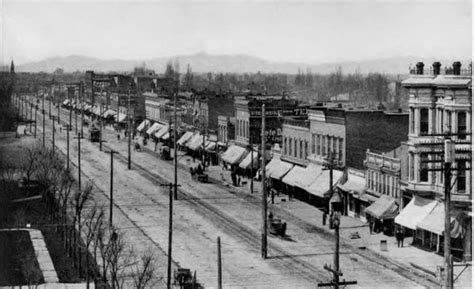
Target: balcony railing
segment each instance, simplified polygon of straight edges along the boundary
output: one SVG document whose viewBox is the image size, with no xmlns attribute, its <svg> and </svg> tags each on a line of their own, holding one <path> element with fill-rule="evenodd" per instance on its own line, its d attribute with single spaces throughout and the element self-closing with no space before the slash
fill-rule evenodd
<svg viewBox="0 0 474 289">
<path fill-rule="evenodd" d="M 393 170 L 399 170 L 401 166 L 401 162 L 399 159 L 386 156 L 382 154 L 379 154 L 371 152 L 367 152 L 366 157 L 365 164 L 367 165 L 371 165 L 379 167 L 381 167 Z"/>
</svg>

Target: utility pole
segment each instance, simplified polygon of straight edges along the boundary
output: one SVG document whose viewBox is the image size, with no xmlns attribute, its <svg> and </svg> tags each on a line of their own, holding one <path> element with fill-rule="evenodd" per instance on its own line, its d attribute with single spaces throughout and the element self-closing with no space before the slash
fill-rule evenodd
<svg viewBox="0 0 474 289">
<path fill-rule="evenodd" d="M 84 98 L 83 85 L 83 81 L 81 81 L 79 87 L 79 92 L 81 100 L 81 131 L 81 138 L 83 138 L 83 132 L 84 114 Z"/>
<path fill-rule="evenodd" d="M 444 240 L 444 244 L 445 270 L 445 288 L 449 289 L 453 289 L 453 272 L 451 250 L 451 236 L 450 215 L 450 211 L 451 177 L 451 165 L 455 158 L 455 150 L 454 143 L 449 139 L 445 139 L 445 154 L 444 171 L 445 193 L 445 217 Z"/>
<path fill-rule="evenodd" d="M 51 119 L 51 104 L 52 100 L 50 95 L 49 100 L 49 119 Z"/>
<path fill-rule="evenodd" d="M 443 142 L 432 142 L 420 145 L 435 146 L 444 146 L 444 152 L 440 151 L 444 156 L 444 160 L 435 159 L 424 161 L 424 163 L 444 163 L 443 167 L 431 168 L 425 169 L 428 171 L 442 171 L 444 176 L 444 199 L 445 203 L 444 238 L 444 249 L 445 269 L 444 288 L 451 289 L 453 288 L 453 270 L 451 250 L 451 212 L 450 208 L 451 204 L 451 191 L 454 185 L 451 181 L 452 177 L 452 171 L 473 170 L 470 168 L 465 168 L 461 169 L 458 167 L 453 168 L 451 164 L 456 162 L 456 152 L 455 147 L 456 143 L 461 144 L 467 144 L 472 145 L 472 141 L 467 138 L 464 140 L 459 140 L 454 141 L 449 138 L 452 136 L 471 136 L 471 132 L 459 132 L 455 133 L 448 132 L 444 133 L 429 134 L 426 136 L 442 136 L 445 138 Z M 438 152 L 434 150 L 429 153 L 435 156 L 441 154 Z"/>
<path fill-rule="evenodd" d="M 60 112 L 61 102 L 59 97 L 59 93 L 58 96 L 57 100 L 58 110 L 58 125 L 60 125 Z"/>
<path fill-rule="evenodd" d="M 217 257 L 218 277 L 218 283 L 217 287 L 218 289 L 222 289 L 222 271 L 221 254 L 221 242 L 220 237 L 217 237 Z"/>
<path fill-rule="evenodd" d="M 42 143 L 44 148 L 45 146 L 45 111 L 44 104 L 45 96 L 43 93 L 42 104 L 42 113 L 43 119 L 42 123 L 43 129 L 43 136 Z"/>
<path fill-rule="evenodd" d="M 174 145 L 173 143 L 174 155 L 174 182 L 175 186 L 174 191 L 174 199 L 177 200 L 178 198 L 177 190 L 178 182 L 178 178 L 177 169 L 178 165 L 177 152 L 177 101 L 179 89 L 179 75 L 177 81 L 177 86 L 176 91 L 174 97 L 174 113 L 173 134 L 173 139 Z"/>
<path fill-rule="evenodd" d="M 78 191 L 81 191 L 81 144 L 81 138 L 79 134 L 74 138 L 78 140 Z"/>
<path fill-rule="evenodd" d="M 99 150 L 102 151 L 102 128 L 103 124 L 102 122 L 103 104 L 101 100 L 99 111 L 99 125 L 100 129 L 99 138 Z"/>
<path fill-rule="evenodd" d="M 34 138 L 36 138 L 37 134 L 37 116 L 38 106 L 39 105 L 35 104 L 35 127 L 34 134 Z"/>
<path fill-rule="evenodd" d="M 159 186 L 169 186 L 169 220 L 168 241 L 168 254 L 167 275 L 167 289 L 171 289 L 171 276 L 172 254 L 172 237 L 173 225 L 172 227 L 173 221 L 173 185 L 174 184 L 171 183 L 167 184 L 162 184 Z M 176 191 L 176 184 L 175 186 L 174 185 Z"/>
<path fill-rule="evenodd" d="M 118 153 L 117 151 L 111 150 L 106 153 L 110 153 L 111 158 L 110 167 L 110 196 L 109 215 L 109 225 L 112 226 L 113 222 L 113 154 Z"/>
<path fill-rule="evenodd" d="M 353 285 L 357 284 L 357 281 L 339 281 L 339 276 L 341 276 L 344 274 L 340 271 L 339 264 L 339 260 L 340 254 L 339 250 L 340 236 L 339 232 L 340 222 L 340 217 L 337 211 L 333 216 L 332 222 L 334 227 L 335 233 L 335 244 L 334 265 L 334 269 L 329 265 L 324 265 L 324 269 L 332 273 L 333 273 L 333 279 L 328 283 L 318 283 L 318 287 L 327 287 L 325 286 L 334 287 L 335 289 L 339 289 L 339 285 Z"/>
<path fill-rule="evenodd" d="M 74 109 L 75 117 L 75 132 L 76 136 L 78 134 L 78 130 L 77 115 L 77 109 L 78 105 L 77 107 L 78 100 L 77 100 L 78 98 L 76 94 L 74 93 L 75 104 L 76 108 Z M 72 107 L 71 108 L 72 110 Z"/>
<path fill-rule="evenodd" d="M 127 127 L 128 135 L 128 170 L 131 170 L 131 132 L 132 134 L 131 126 L 130 107 L 130 90 L 129 88 L 128 95 L 128 106 L 127 110 L 128 118 L 128 129 Z"/>
<path fill-rule="evenodd" d="M 262 104 L 262 119 L 261 138 L 262 164 L 261 162 L 262 172 L 262 220 L 263 218 L 262 231 L 261 250 L 262 258 L 265 259 L 267 258 L 267 195 L 266 190 L 265 167 L 265 147 L 266 143 L 265 134 L 265 104 Z"/>
<path fill-rule="evenodd" d="M 254 188 L 254 180 L 253 182 L 254 176 L 253 159 L 253 140 L 251 136 L 252 135 L 249 135 L 249 139 L 251 152 L 251 172 L 250 189 L 250 193 L 253 194 Z M 250 129 L 249 130 L 250 132 Z"/>
<path fill-rule="evenodd" d="M 52 147 L 53 153 L 54 155 L 55 149 L 55 124 L 56 116 L 52 116 L 52 122 L 53 126 L 52 131 L 52 141 L 53 145 Z"/>
</svg>

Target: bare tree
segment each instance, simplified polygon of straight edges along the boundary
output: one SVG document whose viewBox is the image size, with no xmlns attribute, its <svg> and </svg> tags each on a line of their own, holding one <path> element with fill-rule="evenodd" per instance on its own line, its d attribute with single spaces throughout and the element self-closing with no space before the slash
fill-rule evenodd
<svg viewBox="0 0 474 289">
<path fill-rule="evenodd" d="M 108 264 L 110 279 L 112 287 L 118 289 L 124 288 L 125 272 L 129 267 L 133 265 L 132 260 L 133 254 L 133 250 L 130 250 L 126 245 L 124 235 L 123 233 L 113 226 L 109 226 L 108 242 L 105 249 L 105 260 Z"/>
<path fill-rule="evenodd" d="M 83 190 L 76 191 L 72 199 L 74 211 L 74 215 L 73 222 L 75 228 L 77 224 L 77 231 L 80 234 L 82 228 L 82 224 L 81 220 L 82 214 L 83 209 L 86 203 L 91 200 L 92 186 L 91 184 L 87 184 Z M 80 241 L 77 236 L 76 230 L 74 230 L 74 245 L 75 249 L 73 253 L 73 258 L 75 263 L 77 261 L 79 272 L 80 277 L 81 275 L 81 248 Z M 78 258 L 76 258 L 76 254 L 78 254 Z"/>
<path fill-rule="evenodd" d="M 151 283 L 155 276 L 156 266 L 156 259 L 151 248 L 149 248 L 141 255 L 140 260 L 135 263 L 132 267 L 131 272 L 131 276 L 133 280 L 135 288 L 140 289 L 151 288 L 157 283 Z"/>
<path fill-rule="evenodd" d="M 38 147 L 38 143 L 34 145 L 30 145 L 24 150 L 24 154 L 22 158 L 21 157 L 20 169 L 23 175 L 25 180 L 29 183 L 37 168 L 38 158 L 38 154 L 40 150 Z"/>
<path fill-rule="evenodd" d="M 104 212 L 102 208 L 94 204 L 88 211 L 85 217 L 85 223 L 86 229 L 85 236 L 86 252 L 87 250 L 86 259 L 86 276 L 87 288 L 89 288 L 89 274 L 90 270 L 89 249 L 91 244 L 96 237 L 99 232 L 104 216 Z M 94 280 L 95 278 L 95 268 L 94 270 Z"/>
</svg>

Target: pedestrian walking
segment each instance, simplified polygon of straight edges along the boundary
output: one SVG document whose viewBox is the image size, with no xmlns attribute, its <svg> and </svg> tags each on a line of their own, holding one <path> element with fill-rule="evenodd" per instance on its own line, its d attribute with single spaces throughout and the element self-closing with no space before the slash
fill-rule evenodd
<svg viewBox="0 0 474 289">
<path fill-rule="evenodd" d="M 373 232 L 373 222 L 371 221 L 369 221 L 369 230 L 371 236 Z"/>
<path fill-rule="evenodd" d="M 400 247 L 401 243 L 401 230 L 402 229 L 398 228 L 395 235 L 396 237 L 397 243 L 397 247 Z"/>
<path fill-rule="evenodd" d="M 404 231 L 402 230 L 400 230 L 400 235 L 401 247 L 404 247 L 404 236 L 405 238 L 404 234 Z"/>
<path fill-rule="evenodd" d="M 241 183 L 241 179 L 239 174 L 237 181 L 237 185 L 240 186 Z"/>
<path fill-rule="evenodd" d="M 117 140 L 120 141 L 120 134 L 117 134 Z"/>
<path fill-rule="evenodd" d="M 323 212 L 322 223 L 323 227 L 324 226 L 326 225 L 327 217 L 327 213 L 325 212 Z"/>
<path fill-rule="evenodd" d="M 62 127 L 60 125 L 60 133 L 62 133 Z"/>
</svg>

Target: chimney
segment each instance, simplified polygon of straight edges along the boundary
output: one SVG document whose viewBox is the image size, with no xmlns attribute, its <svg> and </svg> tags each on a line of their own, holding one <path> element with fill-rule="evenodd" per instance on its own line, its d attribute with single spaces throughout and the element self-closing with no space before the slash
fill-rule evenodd
<svg viewBox="0 0 474 289">
<path fill-rule="evenodd" d="M 460 75 L 461 69 L 461 62 L 457 61 L 458 62 L 454 62 L 452 66 L 453 66 L 453 74 L 456 75 Z"/>
<path fill-rule="evenodd" d="M 433 73 L 435 76 L 440 74 L 441 63 L 439 62 L 434 62 L 432 66 L 433 66 Z"/>
<path fill-rule="evenodd" d="M 418 62 L 416 65 L 416 74 L 421 75 L 423 75 L 423 71 L 424 63 L 422 62 Z"/>
</svg>

